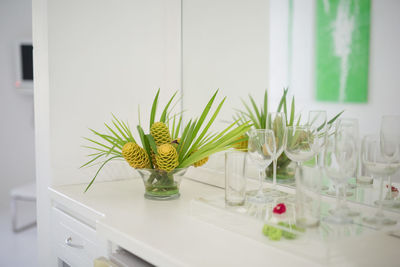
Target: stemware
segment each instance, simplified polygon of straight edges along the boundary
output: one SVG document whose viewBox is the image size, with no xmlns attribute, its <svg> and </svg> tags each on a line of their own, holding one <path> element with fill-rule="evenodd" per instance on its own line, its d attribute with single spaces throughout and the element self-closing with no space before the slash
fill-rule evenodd
<svg viewBox="0 0 400 267">
<path fill-rule="evenodd" d="M 358 119 L 352 118 L 341 118 L 343 119 L 339 119 L 337 124 L 335 126 L 339 128 L 346 131 L 347 132 L 346 134 L 355 140 L 356 140 L 356 145 L 357 153 L 359 154 L 359 132 L 359 126 Z M 357 158 L 357 168 L 354 177 L 356 180 L 361 175 L 360 172 L 361 169 L 359 165 L 360 161 L 359 156 Z M 350 184 L 349 181 L 345 184 L 345 190 L 348 188 L 353 188 L 357 187 L 353 184 Z M 353 177 L 349 177 L 349 178 L 353 178 Z M 345 194 L 346 196 L 346 191 Z"/>
<path fill-rule="evenodd" d="M 263 190 L 263 181 L 265 177 L 265 171 L 268 166 L 272 161 L 275 153 L 276 153 L 276 144 L 273 130 L 265 129 L 254 129 L 249 131 L 248 148 L 248 155 L 250 160 L 258 167 L 259 171 L 259 187 L 257 193 L 253 196 L 249 196 L 248 199 L 249 202 L 262 203 L 266 203 L 271 200 L 269 196 L 264 195 Z"/>
<path fill-rule="evenodd" d="M 399 160 L 400 146 L 400 116 L 395 116 L 383 116 L 381 122 L 380 138 L 380 142 L 381 152 L 384 159 L 389 163 L 395 162 Z M 383 205 L 388 206 L 392 206 L 394 203 L 392 196 L 392 190 L 391 175 L 388 175 L 387 181 L 388 191 L 385 198 L 381 200 Z"/>
<path fill-rule="evenodd" d="M 284 150 L 287 157 L 291 160 L 297 163 L 296 174 L 296 223 L 305 227 L 311 227 L 319 225 L 320 207 L 320 179 L 312 176 L 307 176 L 303 175 L 303 170 L 302 166 L 303 162 L 312 159 L 315 155 L 318 149 L 316 143 L 316 139 L 314 135 L 316 129 L 307 125 L 305 126 L 288 126 L 286 129 L 286 146 Z"/>
<path fill-rule="evenodd" d="M 316 136 L 318 139 L 316 143 L 318 150 L 315 156 L 315 165 L 316 167 L 320 166 L 321 162 L 318 161 L 319 157 L 319 153 L 323 151 L 322 150 L 324 146 L 326 140 L 325 140 L 327 129 L 327 115 L 326 111 L 320 110 L 310 110 L 308 114 L 308 121 L 307 125 L 308 125 L 314 128 L 318 134 Z"/>
<path fill-rule="evenodd" d="M 378 226 L 391 225 L 396 224 L 396 221 L 385 216 L 383 212 L 383 177 L 388 176 L 393 174 L 397 171 L 400 166 L 400 160 L 389 162 L 387 161 L 382 154 L 379 137 L 372 135 L 368 135 L 364 137 L 362 142 L 361 159 L 367 171 L 374 176 L 380 177 L 380 189 L 378 205 L 375 215 L 371 217 L 367 217 L 363 218 L 364 221 L 370 224 Z"/>
<path fill-rule="evenodd" d="M 334 182 L 336 191 L 336 207 L 330 211 L 331 215 L 324 219 L 327 221 L 340 224 L 351 223 L 352 221 L 348 214 L 348 209 L 345 205 L 345 197 L 341 192 L 341 187 L 344 187 L 349 176 L 350 178 L 355 172 L 357 164 L 357 157 L 356 140 L 350 136 L 347 135 L 345 131 L 338 129 L 338 132 L 327 136 L 323 162 L 324 164 L 324 169 L 329 178 Z"/>
<path fill-rule="evenodd" d="M 315 169 L 319 176 L 322 177 L 321 172 L 322 159 L 324 154 L 323 152 L 324 146 L 326 142 L 326 134 L 328 129 L 327 120 L 327 115 L 326 111 L 322 110 L 311 110 L 308 114 L 308 120 L 307 125 L 309 125 L 315 128 L 316 129 L 316 133 L 314 134 L 317 139 L 317 152 L 315 155 Z M 330 188 L 322 184 L 322 190 L 326 190 Z"/>
<path fill-rule="evenodd" d="M 346 212 L 347 216 L 352 216 L 352 217 L 360 215 L 359 212 L 349 208 L 347 204 L 347 197 L 353 195 L 352 191 L 347 191 L 348 188 L 355 188 L 355 185 L 349 183 L 352 178 L 359 176 L 360 167 L 359 166 L 360 161 L 359 160 L 359 133 L 358 120 L 353 118 L 344 118 L 339 120 L 333 127 L 334 127 L 335 138 L 341 138 L 345 140 L 343 143 L 347 142 L 354 142 L 354 150 L 353 152 L 355 157 L 354 158 L 355 162 L 342 162 L 349 167 L 353 164 L 355 168 L 345 172 L 347 181 L 343 184 L 341 192 L 344 196 L 342 203 L 342 207 Z M 344 145 L 340 148 L 347 153 L 349 153 L 349 148 Z"/>
<path fill-rule="evenodd" d="M 285 138 L 286 130 L 286 118 L 285 113 L 281 112 L 272 112 L 268 113 L 267 118 L 266 128 L 269 129 L 273 130 L 275 138 L 276 145 L 276 149 L 275 153 L 273 157 L 273 189 L 276 189 L 276 177 L 277 161 L 279 157 L 283 152 L 284 148 L 286 144 L 286 136 Z"/>
</svg>

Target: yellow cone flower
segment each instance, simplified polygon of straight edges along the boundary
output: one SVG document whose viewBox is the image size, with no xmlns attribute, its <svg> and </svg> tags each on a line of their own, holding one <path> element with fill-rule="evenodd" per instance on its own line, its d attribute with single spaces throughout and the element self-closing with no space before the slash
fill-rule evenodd
<svg viewBox="0 0 400 267">
<path fill-rule="evenodd" d="M 193 164 L 194 167 L 199 167 L 203 165 L 208 161 L 209 157 L 205 157 L 207 158 L 204 158 L 198 161 Z"/>
<path fill-rule="evenodd" d="M 157 122 L 153 124 L 150 129 L 150 133 L 154 139 L 157 146 L 159 146 L 167 143 L 171 143 L 171 138 L 169 130 L 166 124 L 162 122 Z"/>
<path fill-rule="evenodd" d="M 157 150 L 158 154 L 156 156 L 156 160 L 158 167 L 158 169 L 163 170 L 168 172 L 173 170 L 179 165 L 177 152 L 173 145 L 169 144 L 164 144 L 159 146 L 158 146 Z"/>
<path fill-rule="evenodd" d="M 208 161 L 209 157 L 206 157 L 198 161 L 193 164 L 194 167 L 199 167 L 203 165 Z M 196 152 L 197 150 L 197 149 L 193 151 L 192 154 Z"/>
<path fill-rule="evenodd" d="M 243 151 L 247 151 L 248 145 L 248 140 L 244 140 L 244 141 L 239 142 L 234 145 L 234 149 Z M 243 135 L 235 139 L 238 140 L 245 138 L 245 136 Z"/>
<path fill-rule="evenodd" d="M 132 167 L 137 169 L 148 168 L 150 167 L 150 162 L 147 154 L 144 149 L 135 143 L 131 142 L 128 142 L 123 146 L 122 150 L 122 154 L 124 158 L 129 164 Z"/>
</svg>

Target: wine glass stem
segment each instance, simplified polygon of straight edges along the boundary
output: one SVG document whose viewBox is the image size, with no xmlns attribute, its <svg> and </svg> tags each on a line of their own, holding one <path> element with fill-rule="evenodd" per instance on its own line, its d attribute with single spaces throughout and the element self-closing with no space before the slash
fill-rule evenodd
<svg viewBox="0 0 400 267">
<path fill-rule="evenodd" d="M 343 196 L 344 196 L 340 191 L 341 185 L 342 184 L 338 183 L 335 185 L 336 193 L 336 199 L 337 197 L 336 205 L 336 209 L 338 210 L 342 207 L 343 203 Z"/>
<path fill-rule="evenodd" d="M 379 198 L 378 209 L 376 213 L 376 216 L 383 217 L 383 181 L 384 181 L 383 177 L 380 177 L 380 187 Z"/>
<path fill-rule="evenodd" d="M 257 196 L 263 196 L 263 180 L 265 173 L 265 169 L 259 169 L 259 186 L 257 194 Z"/>
<path fill-rule="evenodd" d="M 274 159 L 273 162 L 273 189 L 276 189 L 276 179 L 277 163 L 277 159 Z"/>
</svg>

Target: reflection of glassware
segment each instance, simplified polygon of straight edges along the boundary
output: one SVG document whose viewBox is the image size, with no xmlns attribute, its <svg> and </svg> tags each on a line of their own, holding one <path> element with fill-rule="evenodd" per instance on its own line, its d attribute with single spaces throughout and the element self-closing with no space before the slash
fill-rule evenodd
<svg viewBox="0 0 400 267">
<path fill-rule="evenodd" d="M 358 120 L 354 118 L 341 118 L 343 119 L 339 119 L 336 125 L 335 124 L 336 128 L 340 129 L 347 132 L 346 135 L 351 136 L 355 141 L 356 139 L 356 144 L 357 154 L 359 150 L 359 129 Z M 359 165 L 360 161 L 358 155 L 357 160 L 357 168 L 355 173 L 354 176 L 356 179 L 360 176 L 360 171 L 361 169 Z M 345 184 L 344 192 L 346 195 L 346 189 L 349 188 L 355 188 L 356 186 L 352 184 L 348 183 L 349 181 Z M 348 177 L 350 178 L 348 179 L 354 178 L 352 177 Z"/>
<path fill-rule="evenodd" d="M 285 153 L 290 160 L 297 162 L 298 166 L 296 170 L 296 223 L 304 227 L 310 227 L 319 225 L 320 215 L 320 181 L 319 177 L 311 176 L 304 176 L 303 173 L 302 163 L 313 158 L 317 152 L 314 135 L 315 129 L 309 126 L 288 126 L 286 129 L 286 144 Z"/>
<path fill-rule="evenodd" d="M 354 164 L 355 169 L 351 171 L 346 171 L 347 177 L 347 181 L 343 185 L 341 191 L 344 197 L 342 204 L 343 209 L 347 209 L 347 216 L 357 216 L 361 214 L 359 212 L 349 208 L 347 204 L 347 196 L 353 195 L 352 191 L 347 191 L 348 188 L 354 188 L 357 186 L 349 183 L 351 179 L 355 177 L 357 180 L 359 169 L 360 171 L 359 164 L 359 133 L 358 120 L 351 118 L 345 118 L 339 120 L 332 130 L 335 132 L 336 138 L 349 139 L 349 142 L 354 143 L 354 153 L 355 157 L 354 158 L 355 162 L 348 163 L 347 165 Z M 343 145 L 342 149 L 346 152 L 346 145 Z M 347 164 L 344 161 L 343 164 Z M 346 141 L 342 142 L 345 143 Z"/>
<path fill-rule="evenodd" d="M 309 111 L 308 123 L 306 124 L 317 130 L 315 135 L 318 139 L 317 140 L 316 145 L 318 145 L 318 150 L 316 156 L 315 155 L 316 164 L 318 167 L 318 162 L 317 158 L 318 154 L 323 148 L 325 143 L 325 139 L 327 128 L 327 116 L 326 111 L 318 110 L 311 110 L 313 111 Z"/>
<path fill-rule="evenodd" d="M 267 121 L 266 128 L 269 129 L 273 130 L 275 138 L 276 146 L 276 151 L 273 158 L 273 188 L 276 189 L 276 175 L 277 161 L 279 157 L 282 153 L 284 149 L 286 140 L 285 136 L 286 132 L 285 130 L 286 128 L 286 120 L 285 113 L 281 112 L 270 112 L 267 116 Z"/>
<path fill-rule="evenodd" d="M 324 157 L 324 168 L 326 173 L 335 184 L 336 192 L 336 205 L 335 209 L 331 211 L 331 215 L 325 219 L 329 222 L 338 223 L 349 223 L 353 221 L 347 214 L 347 210 L 343 204 L 346 198 L 342 195 L 341 189 L 346 183 L 349 176 L 350 176 L 355 172 L 357 159 L 355 139 L 350 138 L 346 140 L 346 136 L 339 132 L 337 135 L 329 135 L 327 138 Z"/>
<path fill-rule="evenodd" d="M 273 131 L 266 129 L 254 129 L 249 131 L 248 148 L 248 158 L 258 167 L 259 171 L 259 188 L 255 196 L 248 196 L 248 201 L 258 203 L 265 203 L 269 202 L 270 198 L 264 195 L 262 188 L 264 177 L 265 179 L 265 170 L 267 166 L 271 163 L 276 152 L 276 144 Z"/>
<path fill-rule="evenodd" d="M 318 150 L 315 156 L 315 168 L 318 174 L 321 178 L 322 180 L 322 176 L 320 171 L 322 162 L 321 164 L 321 157 L 323 157 L 323 151 L 326 140 L 327 124 L 327 115 L 326 111 L 320 110 L 311 110 L 308 114 L 308 120 L 307 125 L 308 125 L 315 128 L 316 130 L 315 136 L 317 139 Z M 327 188 L 329 187 L 325 186 L 321 189 L 324 190 L 329 189 Z"/>
<path fill-rule="evenodd" d="M 246 189 L 245 167 L 246 159 L 246 153 L 238 151 L 230 151 L 225 153 L 225 202 L 227 205 L 234 206 L 243 205 L 245 201 Z"/>
<path fill-rule="evenodd" d="M 362 142 L 361 159 L 367 171 L 374 176 L 380 176 L 380 189 L 378 205 L 377 211 L 374 216 L 370 217 L 365 217 L 364 220 L 367 223 L 379 226 L 390 225 L 396 224 L 396 221 L 385 216 L 382 209 L 383 205 L 383 177 L 391 175 L 395 173 L 399 169 L 400 165 L 400 161 L 394 162 L 390 162 L 386 161 L 382 155 L 379 143 L 379 137 L 372 135 L 368 135 L 364 137 Z"/>
<path fill-rule="evenodd" d="M 395 162 L 399 160 L 400 146 L 400 116 L 383 116 L 381 122 L 380 138 L 380 142 L 381 152 L 383 157 L 388 163 Z M 389 190 L 384 200 L 382 200 L 384 205 L 389 205 L 389 206 L 393 205 L 392 190 L 391 175 L 388 175 L 388 179 L 387 185 Z"/>
</svg>

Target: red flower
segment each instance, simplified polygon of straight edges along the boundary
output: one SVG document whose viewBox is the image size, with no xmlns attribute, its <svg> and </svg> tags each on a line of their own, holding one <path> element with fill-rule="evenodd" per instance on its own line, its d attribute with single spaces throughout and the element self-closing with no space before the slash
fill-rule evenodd
<svg viewBox="0 0 400 267">
<path fill-rule="evenodd" d="M 392 186 L 391 189 L 392 192 L 399 192 L 399 191 L 396 187 Z M 388 185 L 386 185 L 386 188 L 388 188 Z"/>
<path fill-rule="evenodd" d="M 273 209 L 273 213 L 280 214 L 282 214 L 286 212 L 286 207 L 284 203 L 280 203 L 276 205 Z"/>
</svg>

